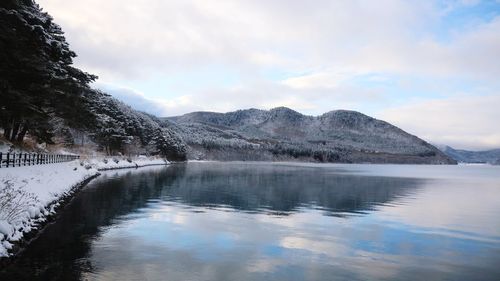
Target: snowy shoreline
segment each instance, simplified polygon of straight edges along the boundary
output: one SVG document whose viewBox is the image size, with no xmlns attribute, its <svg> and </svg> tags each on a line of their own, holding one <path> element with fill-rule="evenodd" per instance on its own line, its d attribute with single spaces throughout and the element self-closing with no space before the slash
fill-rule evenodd
<svg viewBox="0 0 500 281">
<path fill-rule="evenodd" d="M 16 167 L 0 169 L 0 261 L 13 256 L 27 244 L 57 213 L 60 208 L 73 197 L 75 193 L 93 179 L 100 175 L 99 171 L 118 169 L 136 168 L 157 165 L 167 165 L 171 163 L 166 160 L 160 159 L 139 158 L 132 160 L 113 158 L 92 158 L 85 160 L 76 160 L 68 162 L 33 166 Z"/>
</svg>

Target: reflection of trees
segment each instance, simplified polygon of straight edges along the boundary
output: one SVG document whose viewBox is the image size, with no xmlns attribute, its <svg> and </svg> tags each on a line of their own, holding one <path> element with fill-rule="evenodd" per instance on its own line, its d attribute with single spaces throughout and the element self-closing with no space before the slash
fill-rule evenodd
<svg viewBox="0 0 500 281">
<path fill-rule="evenodd" d="M 327 169 L 315 169 L 313 174 L 309 168 L 262 165 L 229 166 L 225 164 L 210 163 L 210 165 L 202 164 L 191 164 L 186 168 L 184 177 L 176 177 L 171 187 L 163 190 L 162 195 L 167 195 L 181 202 L 196 206 L 214 206 L 225 205 L 239 210 L 256 211 L 267 208 L 270 212 L 285 213 L 296 211 L 300 207 L 306 206 L 324 209 L 331 215 L 338 215 L 345 212 L 361 212 L 373 209 L 374 205 L 386 203 L 398 197 L 404 196 L 419 186 L 421 180 L 404 178 L 376 177 L 359 176 L 334 173 Z M 183 169 L 178 167 L 167 171 L 173 175 L 177 174 L 176 169 Z"/>
<path fill-rule="evenodd" d="M 110 179 L 103 176 L 94 182 L 87 188 L 81 191 L 59 215 L 56 223 L 47 226 L 42 233 L 18 258 L 14 263 L 0 272 L 0 280 L 81 280 L 81 272 L 88 272 L 92 269 L 90 264 L 78 262 L 81 258 L 89 255 L 91 242 L 99 235 L 99 229 L 112 224 L 114 220 L 146 205 L 149 199 L 158 198 L 162 188 L 169 185 L 174 179 L 171 174 L 165 177 L 165 171 L 171 167 L 162 169 L 131 171 L 118 178 Z M 176 169 L 177 176 L 182 176 L 182 169 Z"/>
</svg>

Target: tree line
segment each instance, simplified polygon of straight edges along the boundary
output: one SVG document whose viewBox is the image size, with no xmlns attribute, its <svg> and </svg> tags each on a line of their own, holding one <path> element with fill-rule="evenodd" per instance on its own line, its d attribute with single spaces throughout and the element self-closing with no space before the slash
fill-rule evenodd
<svg viewBox="0 0 500 281">
<path fill-rule="evenodd" d="M 76 137 L 74 132 L 82 132 L 109 154 L 122 152 L 128 147 L 136 145 L 144 152 L 151 154 L 159 154 L 179 160 L 185 159 L 186 150 L 184 142 L 171 130 L 152 116 L 134 110 L 106 94 L 89 86 L 98 77 L 74 67 L 72 63 L 77 54 L 71 50 L 60 26 L 53 22 L 53 18 L 32 0 L 1 0 L 0 5 L 0 124 L 4 138 L 12 142 L 21 144 L 28 134 L 39 143 L 53 144 L 55 136 L 63 136 L 73 143 Z"/>
</svg>

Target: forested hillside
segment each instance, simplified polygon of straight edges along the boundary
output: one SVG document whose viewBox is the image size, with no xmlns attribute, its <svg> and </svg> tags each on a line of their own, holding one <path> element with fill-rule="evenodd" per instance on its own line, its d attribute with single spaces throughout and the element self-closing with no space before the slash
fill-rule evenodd
<svg viewBox="0 0 500 281">
<path fill-rule="evenodd" d="M 326 162 L 373 163 L 418 163 L 449 164 L 456 163 L 432 145 L 388 123 L 354 111 L 340 110 L 332 111 L 319 116 L 306 116 L 283 106 L 268 111 L 255 109 L 241 110 L 227 113 L 195 112 L 180 116 L 168 118 L 166 121 L 175 123 L 176 129 L 189 146 L 189 157 L 203 159 L 236 160 L 297 160 Z"/>
<path fill-rule="evenodd" d="M 173 160 L 185 160 L 185 145 L 175 133 L 167 127 L 161 127 L 157 118 L 134 110 L 106 94 L 91 88 L 89 84 L 98 77 L 73 67 L 73 58 L 77 56 L 70 48 L 60 27 L 53 22 L 53 18 L 45 12 L 32 0 L 2 0 L 0 5 L 0 125 L 5 139 L 21 145 L 27 137 L 37 142 L 50 144 L 58 141 L 68 146 L 77 145 L 80 139 L 93 144 L 101 151 L 110 154 L 129 152 L 165 155 Z"/>
</svg>

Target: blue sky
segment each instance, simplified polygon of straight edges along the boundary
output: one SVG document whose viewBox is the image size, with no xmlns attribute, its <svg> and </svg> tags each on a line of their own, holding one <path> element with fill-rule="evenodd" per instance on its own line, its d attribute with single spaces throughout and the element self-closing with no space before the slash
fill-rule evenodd
<svg viewBox="0 0 500 281">
<path fill-rule="evenodd" d="M 500 1 L 404 1 L 392 0 L 370 1 L 309 1 L 288 0 L 206 1 L 190 0 L 108 1 L 90 0 L 82 2 L 58 0 L 38 0 L 39 4 L 54 17 L 66 33 L 68 41 L 79 56 L 75 61 L 77 66 L 100 77 L 95 85 L 138 109 L 162 116 L 178 115 L 197 110 L 219 111 L 223 112 L 252 107 L 266 109 L 278 106 L 286 106 L 306 114 L 317 115 L 334 109 L 353 109 L 390 122 L 433 143 L 471 149 L 500 148 L 500 130 L 496 122 L 500 119 L 500 29 Z"/>
</svg>

